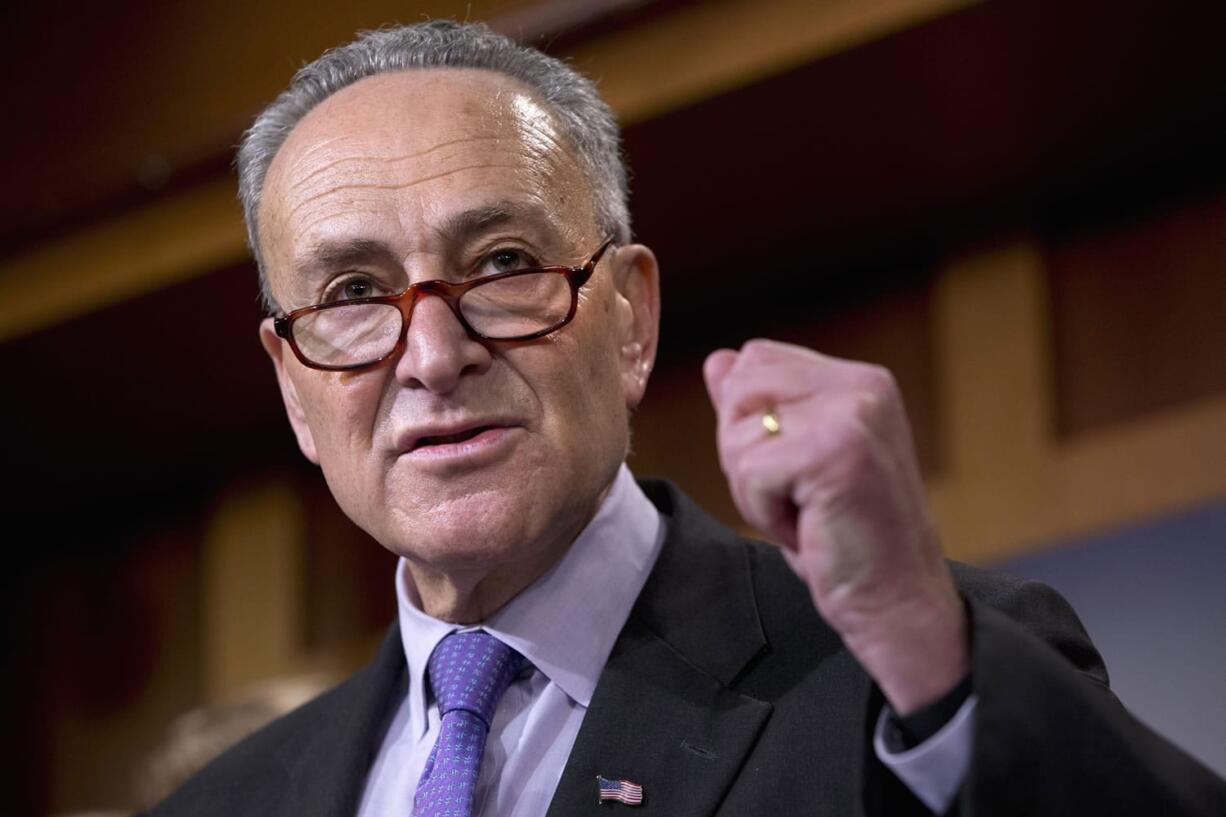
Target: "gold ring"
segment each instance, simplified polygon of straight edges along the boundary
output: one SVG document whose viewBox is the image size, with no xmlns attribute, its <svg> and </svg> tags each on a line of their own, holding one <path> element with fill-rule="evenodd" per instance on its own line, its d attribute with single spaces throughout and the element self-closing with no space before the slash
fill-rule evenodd
<svg viewBox="0 0 1226 817">
<path fill-rule="evenodd" d="M 775 436 L 779 434 L 781 430 L 779 418 L 774 409 L 768 409 L 763 414 L 761 418 L 761 423 L 768 435 Z"/>
</svg>

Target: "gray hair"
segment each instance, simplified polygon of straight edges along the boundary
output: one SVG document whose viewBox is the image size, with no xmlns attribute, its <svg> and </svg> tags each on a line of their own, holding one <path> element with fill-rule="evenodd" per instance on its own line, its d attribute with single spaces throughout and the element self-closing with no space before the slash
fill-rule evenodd
<svg viewBox="0 0 1226 817">
<path fill-rule="evenodd" d="M 262 300 L 271 313 L 277 311 L 259 241 L 258 212 L 266 171 L 293 128 L 318 104 L 338 91 L 368 76 L 419 68 L 446 67 L 486 69 L 517 79 L 533 90 L 551 112 L 592 184 L 597 225 L 621 244 L 630 241 L 627 173 L 621 156 L 619 128 L 614 113 L 600 97 L 593 82 L 555 58 L 496 33 L 481 23 L 465 24 L 441 20 L 413 25 L 362 32 L 354 42 L 327 52 L 298 71 L 285 91 L 257 117 L 241 141 L 235 162 L 239 177 L 239 197 L 243 207 L 249 246 L 259 268 Z"/>
</svg>

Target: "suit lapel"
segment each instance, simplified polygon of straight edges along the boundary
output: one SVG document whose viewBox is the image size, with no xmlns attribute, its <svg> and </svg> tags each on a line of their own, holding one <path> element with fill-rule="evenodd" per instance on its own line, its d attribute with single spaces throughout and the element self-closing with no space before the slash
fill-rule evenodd
<svg viewBox="0 0 1226 817">
<path fill-rule="evenodd" d="M 729 687 L 766 644 L 758 616 L 747 553 L 731 532 L 717 524 L 672 486 L 650 482 L 643 486 L 667 520 L 669 532 L 656 565 L 604 669 L 548 814 L 555 817 L 600 813 L 596 776 L 629 780 L 644 787 L 644 801 L 638 813 L 698 817 L 714 813 L 769 716 L 772 706 L 734 691 Z"/>
<path fill-rule="evenodd" d="M 390 708 L 398 702 L 405 679 L 405 661 L 398 626 L 393 626 L 383 641 L 375 661 L 331 694 L 335 697 L 326 708 L 319 724 L 298 738 L 288 740 L 277 753 L 291 779 L 277 814 L 286 817 L 351 817 L 356 813 L 366 778 L 390 718 Z"/>
</svg>

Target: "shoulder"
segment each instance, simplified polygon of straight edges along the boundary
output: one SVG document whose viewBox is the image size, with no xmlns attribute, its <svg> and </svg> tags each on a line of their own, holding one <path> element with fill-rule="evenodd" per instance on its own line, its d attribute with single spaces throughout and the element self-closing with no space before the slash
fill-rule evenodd
<svg viewBox="0 0 1226 817">
<path fill-rule="evenodd" d="M 284 810 L 292 778 L 297 783 L 309 778 L 317 782 L 324 777 L 348 789 L 362 770 L 355 759 L 365 747 L 357 743 L 375 741 L 393 692 L 404 676 L 398 628 L 392 626 L 375 661 L 335 687 L 261 729 L 217 757 L 150 812 L 148 817 L 191 817 L 207 815 L 264 815 Z"/>
<path fill-rule="evenodd" d="M 288 774 L 284 760 L 285 751 L 308 740 L 317 725 L 332 719 L 334 711 L 344 708 L 351 679 L 271 723 L 224 752 L 189 779 L 178 789 L 149 812 L 149 817 L 187 817 L 195 815 L 234 814 L 261 814 L 269 812 L 285 787 Z"/>
</svg>

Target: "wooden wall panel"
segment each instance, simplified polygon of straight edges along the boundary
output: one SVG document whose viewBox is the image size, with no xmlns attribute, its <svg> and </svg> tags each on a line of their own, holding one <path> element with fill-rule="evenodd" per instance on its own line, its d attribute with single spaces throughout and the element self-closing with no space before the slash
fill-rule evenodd
<svg viewBox="0 0 1226 817">
<path fill-rule="evenodd" d="M 296 481 L 304 503 L 307 526 L 303 543 L 305 550 L 304 619 L 301 623 L 304 649 L 313 654 L 338 649 L 383 631 L 396 614 L 393 577 L 397 558 L 369 536 L 345 516 L 330 493 L 318 468 L 304 464 L 303 475 Z"/>
<path fill-rule="evenodd" d="M 47 541 L 56 551 L 48 570 L 31 581 L 27 603 L 16 611 L 34 643 L 30 652 L 8 658 L 33 685 L 30 696 L 17 702 L 25 711 L 15 720 L 6 720 L 6 743 L 22 750 L 6 768 L 6 814 L 42 814 L 110 806 L 120 808 L 134 805 L 133 779 L 146 753 L 160 740 L 167 721 L 200 701 L 203 672 L 199 537 L 189 521 L 176 515 L 109 529 L 84 525 L 69 541 L 55 536 Z"/>
<path fill-rule="evenodd" d="M 807 321 L 798 320 L 793 309 L 791 320 L 766 323 L 751 320 L 737 328 L 735 345 L 755 335 L 803 345 L 837 357 L 869 361 L 886 366 L 894 373 L 905 399 L 922 466 L 928 475 L 938 472 L 941 464 L 938 407 L 938 387 L 930 322 L 931 290 L 923 281 L 860 299 L 838 308 L 829 303 L 813 307 L 813 317 Z M 704 355 L 719 344 L 714 340 L 705 345 L 691 336 L 683 354 L 664 356 L 651 380 L 645 400 L 633 419 L 634 453 L 629 462 L 639 476 L 657 475 L 670 477 L 725 523 L 735 526 L 743 525 L 730 499 L 715 449 L 715 418 L 701 373 Z M 694 332 L 701 326 L 689 312 Z M 708 328 L 719 322 L 707 320 Z"/>
<path fill-rule="evenodd" d="M 1057 429 L 1062 436 L 1072 436 L 1226 390 L 1226 196 L 1219 195 L 1199 201 L 1190 201 L 1134 220 L 1085 234 L 1048 240 L 1047 269 L 1051 296 Z"/>
</svg>

